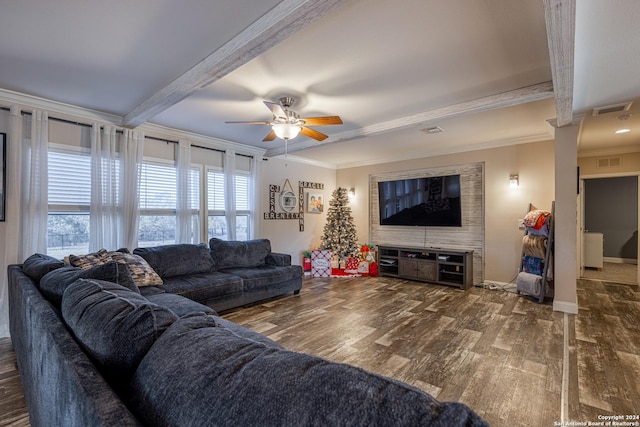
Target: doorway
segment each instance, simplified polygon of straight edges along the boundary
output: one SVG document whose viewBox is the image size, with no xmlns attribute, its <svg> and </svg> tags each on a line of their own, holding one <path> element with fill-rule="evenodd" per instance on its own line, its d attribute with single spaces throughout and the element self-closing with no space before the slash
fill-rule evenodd
<svg viewBox="0 0 640 427">
<path fill-rule="evenodd" d="M 596 175 L 582 178 L 581 187 L 581 213 L 580 217 L 582 246 L 580 267 L 582 278 L 608 281 L 620 283 L 637 284 L 639 280 L 638 259 L 639 200 L 638 175 L 616 176 Z"/>
</svg>

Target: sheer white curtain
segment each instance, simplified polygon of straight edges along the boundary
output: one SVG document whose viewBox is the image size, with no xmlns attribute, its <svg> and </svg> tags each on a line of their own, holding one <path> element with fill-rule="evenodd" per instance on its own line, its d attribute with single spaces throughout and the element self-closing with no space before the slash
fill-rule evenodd
<svg viewBox="0 0 640 427">
<path fill-rule="evenodd" d="M 5 222 L 0 224 L 0 259 L 2 270 L 0 274 L 0 337 L 9 337 L 8 283 L 7 270 L 8 265 L 23 262 L 24 258 L 16 250 L 22 241 L 20 208 L 21 200 L 21 179 L 14 179 L 21 174 L 23 130 L 23 118 L 20 108 L 13 105 L 10 110 L 9 130 L 6 141 L 6 169 L 7 179 L 4 190 L 6 199 L 5 212 Z"/>
<path fill-rule="evenodd" d="M 225 152 L 224 165 L 225 200 L 225 212 L 227 228 L 227 240 L 236 240 L 236 200 L 235 185 L 236 163 L 236 153 L 232 150 L 228 150 Z"/>
<path fill-rule="evenodd" d="M 192 209 L 193 201 L 195 196 L 192 192 L 191 179 L 191 142 L 184 140 L 180 140 L 178 144 L 177 163 L 177 197 L 176 201 L 177 223 L 176 243 L 195 243 L 199 241 L 199 234 L 198 219 L 192 213 Z"/>
<path fill-rule="evenodd" d="M 250 228 L 250 234 L 249 239 L 256 239 L 260 237 L 260 231 L 259 227 L 260 222 L 261 193 L 260 190 L 262 162 L 258 156 L 254 155 L 251 161 L 251 169 L 250 190 L 249 194 L 250 200 L 251 221 Z"/>
<path fill-rule="evenodd" d="M 121 225 L 119 229 L 118 247 L 125 247 L 132 250 L 138 246 L 139 202 L 140 168 L 143 159 L 144 137 L 144 133 L 127 129 L 124 129 L 120 138 L 120 175 L 121 179 L 119 184 L 120 210 Z"/>
<path fill-rule="evenodd" d="M 117 139 L 116 128 L 109 126 L 102 127 L 93 123 L 91 135 L 91 186 L 89 251 L 94 252 L 102 248 L 113 250 L 118 249 L 118 175 L 117 166 L 118 162 L 117 151 Z"/>
<path fill-rule="evenodd" d="M 46 253 L 47 247 L 48 192 L 48 112 L 34 110 L 31 119 L 31 139 L 24 141 L 24 149 L 22 161 L 22 174 L 23 178 L 22 197 L 22 224 L 19 254 L 22 261 L 35 252 Z"/>
</svg>

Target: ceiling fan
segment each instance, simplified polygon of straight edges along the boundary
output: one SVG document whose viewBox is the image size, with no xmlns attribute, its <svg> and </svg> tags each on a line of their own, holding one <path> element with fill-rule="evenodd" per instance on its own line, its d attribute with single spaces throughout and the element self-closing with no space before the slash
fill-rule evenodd
<svg viewBox="0 0 640 427">
<path fill-rule="evenodd" d="M 294 99 L 290 97 L 281 97 L 278 103 L 263 101 L 266 106 L 271 110 L 273 117 L 273 121 L 226 121 L 227 124 L 263 124 L 270 125 L 272 130 L 262 141 L 273 141 L 277 136 L 286 141 L 296 137 L 299 133 L 319 141 L 325 140 L 328 136 L 306 126 L 319 126 L 344 124 L 339 116 L 329 116 L 306 118 L 300 118 L 297 112 L 288 109 L 294 104 Z"/>
</svg>

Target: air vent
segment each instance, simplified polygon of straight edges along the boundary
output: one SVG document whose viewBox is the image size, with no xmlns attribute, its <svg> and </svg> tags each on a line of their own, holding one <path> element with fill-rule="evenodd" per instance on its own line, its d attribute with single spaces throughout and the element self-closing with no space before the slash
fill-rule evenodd
<svg viewBox="0 0 640 427">
<path fill-rule="evenodd" d="M 601 168 L 618 167 L 622 165 L 622 158 L 620 157 L 610 157 L 608 158 L 601 158 L 597 159 L 597 168 Z"/>
<path fill-rule="evenodd" d="M 633 102 L 629 102 L 627 103 L 619 104 L 606 106 L 602 107 L 598 107 L 593 109 L 592 114 L 594 116 L 599 116 L 605 114 L 625 112 L 629 110 Z"/>
<path fill-rule="evenodd" d="M 443 132 L 445 131 L 441 128 L 437 126 L 433 127 L 422 129 L 423 132 L 430 134 L 434 134 Z"/>
</svg>

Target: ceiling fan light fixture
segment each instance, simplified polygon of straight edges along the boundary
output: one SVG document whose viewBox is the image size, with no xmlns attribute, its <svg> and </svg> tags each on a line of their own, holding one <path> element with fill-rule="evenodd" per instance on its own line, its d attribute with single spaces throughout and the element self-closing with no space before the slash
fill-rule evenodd
<svg viewBox="0 0 640 427">
<path fill-rule="evenodd" d="M 272 129 L 279 138 L 287 140 L 295 138 L 300 132 L 301 128 L 299 125 L 287 123 L 276 123 L 272 125 Z"/>
</svg>

